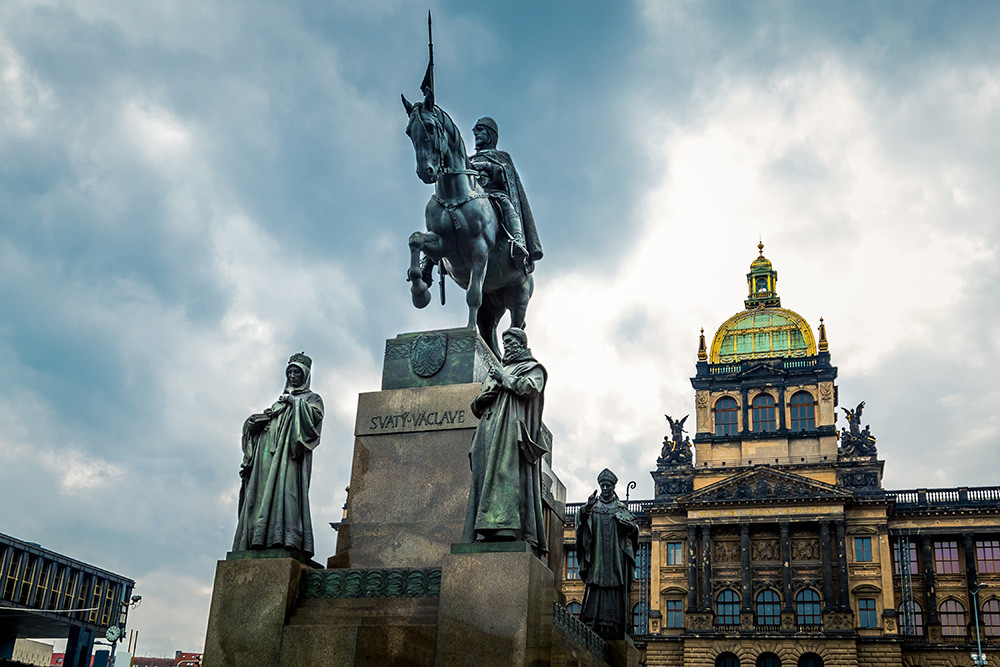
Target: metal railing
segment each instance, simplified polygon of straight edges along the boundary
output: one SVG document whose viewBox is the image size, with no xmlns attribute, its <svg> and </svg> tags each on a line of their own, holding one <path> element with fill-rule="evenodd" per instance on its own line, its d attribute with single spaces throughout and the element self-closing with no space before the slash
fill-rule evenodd
<svg viewBox="0 0 1000 667">
<path fill-rule="evenodd" d="M 652 500 L 641 500 L 623 502 L 631 513 L 637 516 L 644 515 L 649 508 L 656 503 Z M 587 503 L 577 502 L 579 503 L 567 503 L 565 509 L 565 516 L 568 521 L 574 521 L 580 508 Z"/>
</svg>

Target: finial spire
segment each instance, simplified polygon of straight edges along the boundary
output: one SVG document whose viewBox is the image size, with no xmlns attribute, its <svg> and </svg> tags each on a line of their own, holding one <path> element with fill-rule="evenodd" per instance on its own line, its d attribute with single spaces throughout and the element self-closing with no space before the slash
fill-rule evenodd
<svg viewBox="0 0 1000 667">
<path fill-rule="evenodd" d="M 698 361 L 707 361 L 708 357 L 707 356 L 706 343 L 704 333 L 704 328 L 701 328 L 699 343 L 698 356 Z"/>
<path fill-rule="evenodd" d="M 763 251 L 764 245 L 761 238 L 758 243 L 759 255 L 761 257 L 763 257 Z"/>
<path fill-rule="evenodd" d="M 823 352 L 828 351 L 828 342 L 826 336 L 826 331 L 824 321 L 822 317 L 820 318 L 819 333 L 818 351 Z"/>
</svg>

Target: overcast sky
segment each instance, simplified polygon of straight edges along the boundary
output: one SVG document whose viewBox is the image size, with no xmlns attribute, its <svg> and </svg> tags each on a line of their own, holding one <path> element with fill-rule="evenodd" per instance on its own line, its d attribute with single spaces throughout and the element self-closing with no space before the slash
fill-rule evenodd
<svg viewBox="0 0 1000 667">
<path fill-rule="evenodd" d="M 384 341 L 398 333 L 463 325 L 467 314 L 456 287 L 446 307 L 412 308 L 405 278 L 408 234 L 423 227 L 422 210 L 432 190 L 417 179 L 399 93 L 417 99 L 426 61 L 426 4 L 395 2 L 6 0 L 0 8 L 0 531 L 136 579 L 144 603 L 129 620 L 140 632 L 139 653 L 158 655 L 202 649 L 215 565 L 230 547 L 236 522 L 241 423 L 278 397 L 287 356 L 302 349 L 313 357 L 313 385 L 328 407 L 322 442 L 315 455 L 311 496 L 319 561 L 332 554 L 349 474 L 357 393 L 379 389 Z M 781 301 L 816 327 L 824 316 L 843 406 L 866 400 L 865 419 L 878 439 L 887 489 L 1000 484 L 1000 256 L 1000 41 L 1000 5 L 991 2 L 489 3 L 433 1 L 437 96 L 472 144 L 471 127 L 482 114 L 494 117 L 523 179 L 545 249 L 528 315 L 529 344 L 550 373 L 545 418 L 555 437 L 554 467 L 574 502 L 586 499 L 605 465 L 639 486 L 631 497 L 647 497 L 667 422 L 691 411 L 699 328 L 708 335 L 740 309 L 759 237 L 778 272 Z"/>
</svg>

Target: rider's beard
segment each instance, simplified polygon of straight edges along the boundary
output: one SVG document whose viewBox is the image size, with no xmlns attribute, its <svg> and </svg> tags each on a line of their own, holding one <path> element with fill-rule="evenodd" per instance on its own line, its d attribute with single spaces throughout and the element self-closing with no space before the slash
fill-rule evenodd
<svg viewBox="0 0 1000 667">
<path fill-rule="evenodd" d="M 502 361 L 503 365 L 507 365 L 514 362 L 527 348 L 519 342 L 512 341 L 509 345 L 505 346 Z"/>
</svg>

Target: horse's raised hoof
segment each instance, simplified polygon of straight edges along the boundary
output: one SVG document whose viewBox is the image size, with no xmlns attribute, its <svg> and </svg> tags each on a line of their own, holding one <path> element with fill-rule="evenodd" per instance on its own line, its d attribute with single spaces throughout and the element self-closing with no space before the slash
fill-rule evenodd
<svg viewBox="0 0 1000 667">
<path fill-rule="evenodd" d="M 414 281 L 411 290 L 411 296 L 413 305 L 417 308 L 424 308 L 431 302 L 431 291 L 425 286 L 418 288 L 417 285 L 419 281 Z"/>
</svg>

